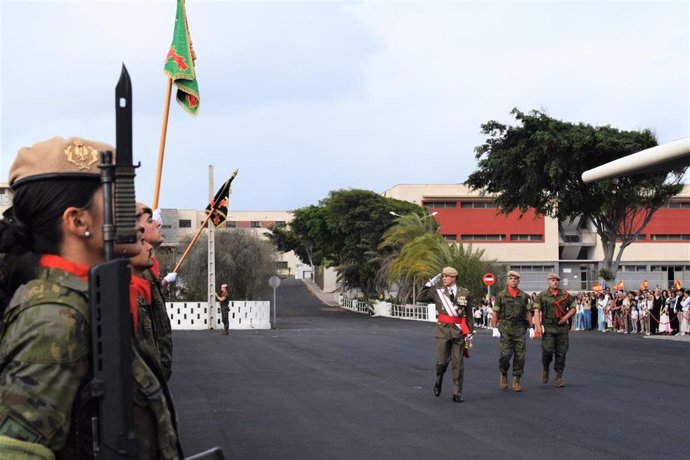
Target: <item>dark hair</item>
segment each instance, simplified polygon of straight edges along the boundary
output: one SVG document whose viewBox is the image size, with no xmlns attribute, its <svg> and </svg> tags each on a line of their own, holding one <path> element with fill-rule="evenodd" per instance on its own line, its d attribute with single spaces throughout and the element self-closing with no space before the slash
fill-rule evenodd
<svg viewBox="0 0 690 460">
<path fill-rule="evenodd" d="M 35 277 L 39 255 L 44 254 L 58 254 L 63 237 L 60 222 L 65 209 L 69 207 L 88 208 L 96 191 L 100 186 L 100 181 L 68 180 L 55 179 L 35 182 L 19 187 L 13 194 L 12 207 L 5 212 L 4 217 L 0 222 L 0 312 L 2 312 L 17 288 Z"/>
</svg>

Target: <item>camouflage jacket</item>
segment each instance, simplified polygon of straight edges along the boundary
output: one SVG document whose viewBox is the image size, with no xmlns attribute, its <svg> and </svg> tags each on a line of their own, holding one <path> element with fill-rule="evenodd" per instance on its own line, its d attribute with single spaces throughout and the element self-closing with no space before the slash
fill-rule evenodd
<svg viewBox="0 0 690 460">
<path fill-rule="evenodd" d="M 503 290 L 496 295 L 496 300 L 492 310 L 498 313 L 498 318 L 503 326 L 511 325 L 512 326 L 527 327 L 530 309 L 529 302 L 529 296 L 523 291 L 519 290 L 515 298 L 507 290 Z"/>
<path fill-rule="evenodd" d="M 87 282 L 60 269 L 41 268 L 37 278 L 19 288 L 8 305 L 2 319 L 0 337 L 0 458 L 17 458 L 27 452 L 52 452 L 58 458 L 71 458 L 82 450 L 74 445 L 76 428 L 74 407 L 78 392 L 90 378 L 90 332 Z M 134 388 L 134 418 L 139 458 L 164 458 L 176 459 L 182 457 L 176 430 L 174 410 L 164 382 L 159 380 L 146 361 L 134 346 L 133 366 Z M 36 458 L 52 458 L 47 455 Z"/>
<path fill-rule="evenodd" d="M 173 345 L 171 323 L 167 311 L 160 280 L 155 278 L 153 274 L 150 270 L 145 270 L 143 277 L 149 281 L 151 285 L 152 304 L 151 305 L 150 317 L 152 325 L 152 329 L 162 371 L 166 381 L 170 379 L 172 370 Z"/>
<path fill-rule="evenodd" d="M 571 308 L 575 308 L 575 299 L 562 289 L 558 289 L 556 296 L 548 289 L 539 293 L 533 307 L 536 310 L 541 310 L 541 323 L 546 332 L 554 332 L 557 330 L 560 332 L 567 331 L 570 327 L 568 323 L 562 324 L 558 324 L 560 318 L 564 316 Z"/>
</svg>

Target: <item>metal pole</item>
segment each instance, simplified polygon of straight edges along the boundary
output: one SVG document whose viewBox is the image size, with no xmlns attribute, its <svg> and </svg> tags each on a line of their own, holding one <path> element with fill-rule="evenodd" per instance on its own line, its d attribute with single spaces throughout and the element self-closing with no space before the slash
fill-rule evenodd
<svg viewBox="0 0 690 460">
<path fill-rule="evenodd" d="M 273 322 L 275 328 L 276 326 L 276 289 L 277 288 L 273 287 Z"/>
</svg>

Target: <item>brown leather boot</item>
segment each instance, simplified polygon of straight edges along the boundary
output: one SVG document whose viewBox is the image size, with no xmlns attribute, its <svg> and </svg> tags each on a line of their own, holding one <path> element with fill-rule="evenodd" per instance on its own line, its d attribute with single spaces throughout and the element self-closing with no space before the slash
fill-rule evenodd
<svg viewBox="0 0 690 460">
<path fill-rule="evenodd" d="M 515 392 L 521 392 L 520 377 L 521 376 L 514 376 L 512 382 L 512 390 Z"/>
<path fill-rule="evenodd" d="M 547 368 L 543 368 L 541 375 L 541 380 L 543 384 L 547 384 L 548 382 L 549 375 L 549 371 Z"/>
<path fill-rule="evenodd" d="M 565 385 L 564 381 L 562 377 L 562 372 L 557 372 L 556 375 L 555 382 L 554 380 L 554 385 L 558 387 L 564 387 Z"/>
<path fill-rule="evenodd" d="M 508 385 L 507 374 L 502 372 L 500 374 L 499 387 L 502 389 L 507 389 L 508 387 Z"/>
</svg>

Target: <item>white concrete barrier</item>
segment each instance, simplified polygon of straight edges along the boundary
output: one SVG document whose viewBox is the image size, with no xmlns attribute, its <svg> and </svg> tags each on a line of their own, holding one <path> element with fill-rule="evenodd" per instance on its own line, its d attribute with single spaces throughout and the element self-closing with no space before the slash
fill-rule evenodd
<svg viewBox="0 0 690 460">
<path fill-rule="evenodd" d="M 436 322 L 437 318 L 436 313 L 436 309 L 434 304 L 422 305 L 413 305 L 409 304 L 403 305 L 399 305 L 388 302 L 373 301 L 373 316 L 377 316 L 421 321 Z M 349 298 L 341 294 L 339 297 L 339 304 L 342 308 L 361 313 L 372 314 L 364 302 Z"/>
<path fill-rule="evenodd" d="M 209 308 L 208 302 L 168 302 L 166 306 L 173 330 L 192 330 L 219 329 L 223 328 L 219 304 Z M 270 329 L 270 301 L 230 301 L 228 317 L 230 329 Z"/>
</svg>

